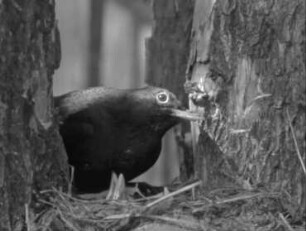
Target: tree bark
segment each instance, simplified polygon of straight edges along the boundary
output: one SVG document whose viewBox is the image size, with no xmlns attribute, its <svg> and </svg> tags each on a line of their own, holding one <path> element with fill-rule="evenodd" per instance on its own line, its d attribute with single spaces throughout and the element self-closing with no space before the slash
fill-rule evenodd
<svg viewBox="0 0 306 231">
<path fill-rule="evenodd" d="M 153 10 L 155 25 L 153 29 L 152 36 L 146 43 L 147 53 L 146 61 L 147 75 L 146 82 L 152 85 L 165 87 L 174 92 L 179 99 L 186 105 L 187 103 L 187 96 L 184 91 L 184 87 L 185 77 L 188 60 L 188 55 L 190 47 L 190 41 L 194 0 L 155 0 L 153 3 Z M 191 147 L 188 141 L 188 134 L 186 135 L 189 125 L 184 123 L 182 130 L 176 132 L 178 143 L 182 151 L 182 163 L 180 167 L 181 177 L 184 181 L 185 180 L 193 176 L 193 157 Z"/>
<path fill-rule="evenodd" d="M 187 64 L 189 48 L 191 27 L 192 25 L 192 17 L 194 1 L 190 0 L 185 1 L 181 0 L 171 0 L 169 1 L 157 0 L 153 2 L 153 10 L 155 25 L 153 29 L 152 37 L 147 42 L 147 77 L 146 81 L 150 84 L 157 86 L 166 86 L 180 98 L 180 100 L 186 100 L 183 85 L 185 81 L 185 75 Z"/>
<path fill-rule="evenodd" d="M 197 92 L 197 98 L 193 100 L 193 107 L 203 111 L 205 116 L 204 124 L 195 133 L 198 139 L 196 158 L 195 162 L 196 174 L 203 179 L 205 189 L 220 187 L 227 183 L 240 185 L 247 189 L 252 189 L 262 186 L 274 191 L 287 191 L 295 205 L 294 212 L 304 213 L 306 192 L 304 164 L 305 158 L 306 117 L 305 112 L 306 105 L 305 76 L 305 0 L 257 1 L 248 0 L 242 1 L 223 1 L 196 0 L 193 24 L 193 35 L 188 68 L 188 80 L 192 81 L 194 87 L 191 92 Z M 299 160 L 298 151 L 302 156 L 302 161 Z"/>
<path fill-rule="evenodd" d="M 33 216 L 34 212 L 40 209 L 37 204 L 39 192 L 43 189 L 62 186 L 66 183 L 67 163 L 62 143 L 53 117 L 52 96 L 52 76 L 60 61 L 60 47 L 59 34 L 55 17 L 54 7 L 55 3 L 53 0 L 49 1 L 33 0 L 24 1 L 2 0 L 0 4 L 0 230 L 25 230 L 29 223 L 24 221 Z"/>
<path fill-rule="evenodd" d="M 104 4 L 104 0 L 90 0 L 90 12 L 89 35 L 89 43 L 88 48 L 89 46 L 88 57 L 88 86 L 91 87 L 98 86 L 102 82 L 103 84 L 103 77 L 100 70 L 101 57 L 103 46 L 103 26 Z"/>
</svg>

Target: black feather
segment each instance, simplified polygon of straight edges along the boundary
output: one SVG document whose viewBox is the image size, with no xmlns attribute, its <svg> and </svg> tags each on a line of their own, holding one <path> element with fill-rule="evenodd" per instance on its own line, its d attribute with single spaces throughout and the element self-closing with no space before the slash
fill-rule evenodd
<svg viewBox="0 0 306 231">
<path fill-rule="evenodd" d="M 55 97 L 55 106 L 59 112 L 60 120 L 60 132 L 62 136 L 68 156 L 69 163 L 75 167 L 74 185 L 79 192 L 97 192 L 107 188 L 110 182 L 111 172 L 122 173 L 127 181 L 133 179 L 147 170 L 155 163 L 159 156 L 161 149 L 161 140 L 166 131 L 179 122 L 179 118 L 175 117 L 175 112 L 180 112 L 181 104 L 176 98 L 174 94 L 165 89 L 153 87 L 148 87 L 140 89 L 128 90 L 123 90 L 101 87 L 71 92 L 61 96 Z"/>
</svg>

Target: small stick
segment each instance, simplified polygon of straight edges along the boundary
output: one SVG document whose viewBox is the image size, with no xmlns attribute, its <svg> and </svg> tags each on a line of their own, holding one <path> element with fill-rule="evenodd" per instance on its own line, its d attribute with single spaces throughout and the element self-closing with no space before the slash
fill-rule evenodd
<svg viewBox="0 0 306 231">
<path fill-rule="evenodd" d="M 72 195 L 72 185 L 74 177 L 75 171 L 75 170 L 74 166 L 70 165 L 69 165 L 71 172 L 70 178 L 68 184 L 68 195 Z"/>
<path fill-rule="evenodd" d="M 191 190 L 192 196 L 192 200 L 195 200 L 196 198 L 196 193 L 195 188 L 192 188 Z"/>
<path fill-rule="evenodd" d="M 239 197 L 230 198 L 218 201 L 217 201 L 214 203 L 218 205 L 222 204 L 234 202 L 242 200 L 246 200 L 251 199 L 257 197 L 263 196 L 263 194 L 261 193 L 257 193 L 255 194 L 247 195 L 237 196 Z"/>
<path fill-rule="evenodd" d="M 208 199 L 205 200 L 209 201 L 209 204 L 197 209 L 194 209 L 193 212 L 194 213 L 198 212 L 203 210 L 203 208 L 212 206 L 216 205 L 220 205 L 224 204 L 238 201 L 242 200 L 246 200 L 258 197 L 265 196 L 265 194 L 261 193 L 257 193 L 253 194 L 245 195 L 235 197 L 222 200 L 212 201 L 211 201 Z"/>
<path fill-rule="evenodd" d="M 188 228 L 188 230 L 197 230 L 201 229 L 200 224 L 195 222 L 190 221 L 183 219 L 179 219 L 168 217 L 163 216 L 149 215 L 143 215 L 140 217 L 154 220 L 158 220 L 163 222 L 170 223 L 176 225 L 180 227 Z"/>
<path fill-rule="evenodd" d="M 288 109 L 287 107 L 287 115 L 290 128 L 293 138 L 296 150 L 296 152 L 298 156 L 300 162 L 305 175 L 306 175 L 306 170 L 304 162 L 300 152 L 299 149 L 297 141 L 294 130 L 292 125 L 291 120 Z"/>
<path fill-rule="evenodd" d="M 104 218 L 104 220 L 114 220 L 128 218 L 132 216 L 132 213 L 127 213 L 123 214 L 111 215 Z M 137 217 L 140 215 L 135 215 L 135 217 Z"/>
<path fill-rule="evenodd" d="M 287 227 L 289 231 L 294 231 L 294 230 L 283 215 L 282 213 L 279 213 L 279 216 L 285 226 L 286 227 Z"/>
<path fill-rule="evenodd" d="M 145 209 L 147 209 L 167 199 L 174 196 L 189 190 L 194 188 L 202 184 L 202 182 L 200 181 L 196 181 L 198 182 L 193 183 L 182 188 L 178 190 L 168 194 L 150 203 L 145 206 Z"/>
<path fill-rule="evenodd" d="M 74 231 L 79 231 L 70 221 L 65 218 L 62 212 L 58 209 L 57 208 L 58 215 L 59 213 L 60 218 L 68 227 Z"/>
<path fill-rule="evenodd" d="M 30 217 L 29 212 L 29 207 L 27 203 L 25 205 L 25 220 L 27 228 L 27 231 L 30 231 L 31 229 L 31 225 L 30 219 L 29 215 Z"/>
</svg>

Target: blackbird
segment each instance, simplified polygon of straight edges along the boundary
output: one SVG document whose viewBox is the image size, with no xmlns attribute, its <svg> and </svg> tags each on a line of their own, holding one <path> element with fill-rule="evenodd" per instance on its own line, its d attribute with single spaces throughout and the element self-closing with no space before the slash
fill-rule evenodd
<svg viewBox="0 0 306 231">
<path fill-rule="evenodd" d="M 165 89 L 150 86 L 144 88 L 128 90 L 124 90 L 102 87 L 98 87 L 74 91 L 54 98 L 54 102 L 58 112 L 60 123 L 60 133 L 63 139 L 69 162 L 74 168 L 74 174 L 73 185 L 78 193 L 95 193 L 109 188 L 112 173 L 123 174 L 124 178 L 128 181 L 138 176 L 147 170 L 155 163 L 159 156 L 161 150 L 162 138 L 166 131 L 178 123 L 180 119 L 195 120 L 199 118 L 190 112 L 182 110 L 181 104 L 173 93 Z"/>
</svg>

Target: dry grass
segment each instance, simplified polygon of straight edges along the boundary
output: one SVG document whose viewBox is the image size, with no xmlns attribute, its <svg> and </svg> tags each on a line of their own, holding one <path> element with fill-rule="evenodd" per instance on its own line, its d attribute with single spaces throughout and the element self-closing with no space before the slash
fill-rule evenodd
<svg viewBox="0 0 306 231">
<path fill-rule="evenodd" d="M 101 230 L 134 230 L 138 227 L 142 227 L 145 231 L 145 224 L 166 224 L 177 228 L 172 230 L 202 230 L 206 231 L 219 230 L 252 230 L 256 231 L 273 230 L 305 230 L 305 221 L 294 222 L 293 214 L 286 210 L 283 205 L 286 204 L 286 209 L 290 203 L 290 198 L 286 193 L 274 192 L 269 192 L 261 190 L 253 191 L 246 191 L 242 189 L 232 188 L 227 188 L 215 190 L 208 193 L 201 193 L 198 189 L 195 198 L 191 191 L 201 184 L 198 181 L 176 189 L 172 189 L 171 193 L 156 199 L 155 197 L 139 200 L 120 200 L 116 201 L 96 200 L 86 200 L 73 197 L 68 194 L 55 189 L 42 192 L 43 197 L 49 199 L 40 199 L 40 203 L 44 204 L 45 209 L 36 217 L 28 215 L 27 221 L 28 231 L 41 230 L 41 231 L 56 230 L 90 231 Z"/>
</svg>

